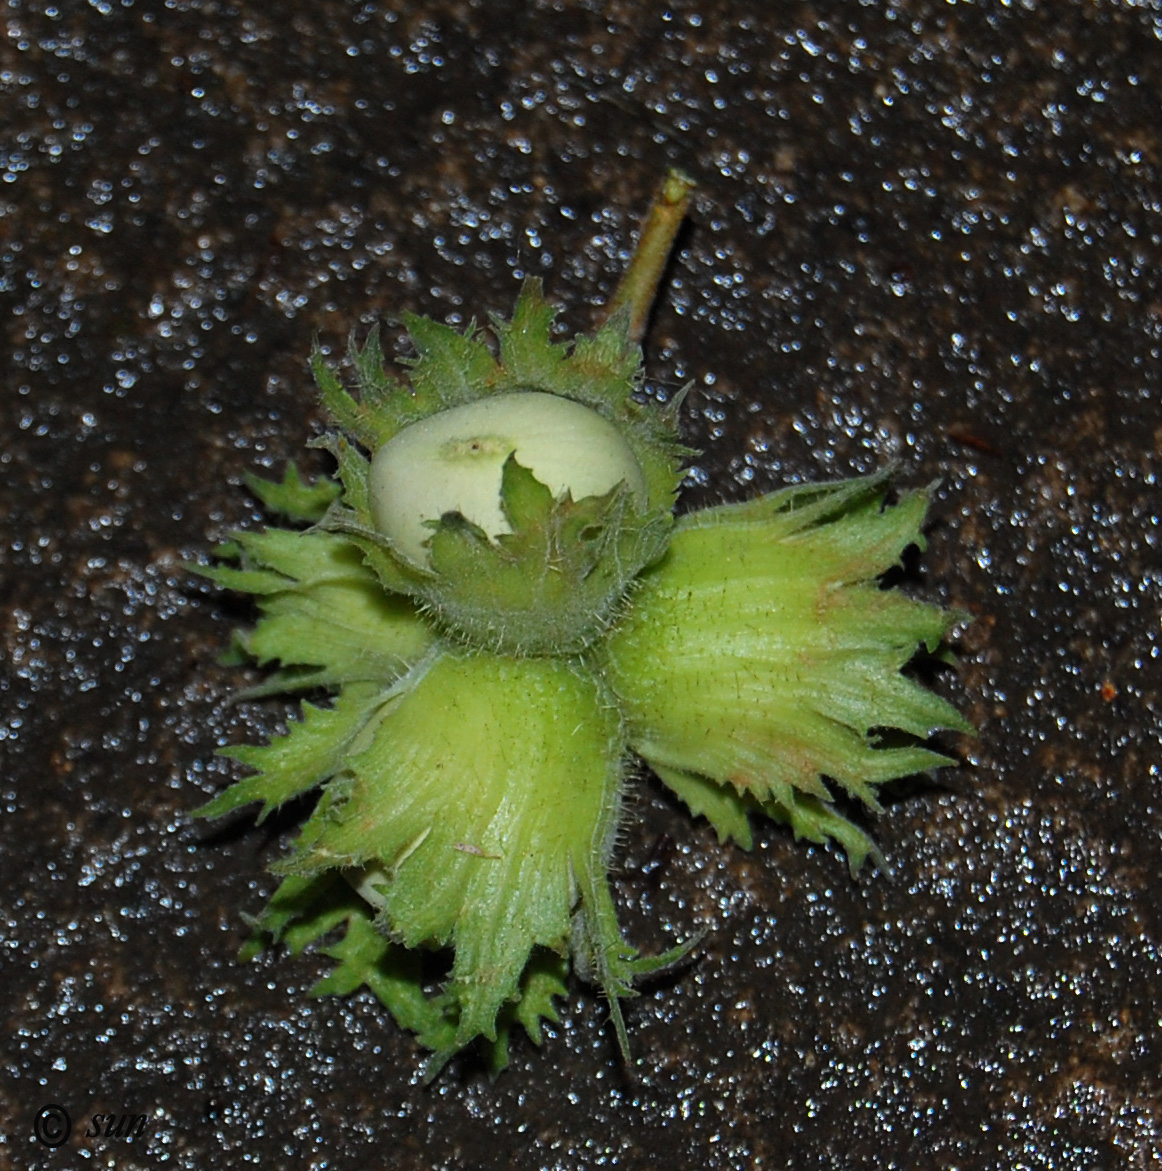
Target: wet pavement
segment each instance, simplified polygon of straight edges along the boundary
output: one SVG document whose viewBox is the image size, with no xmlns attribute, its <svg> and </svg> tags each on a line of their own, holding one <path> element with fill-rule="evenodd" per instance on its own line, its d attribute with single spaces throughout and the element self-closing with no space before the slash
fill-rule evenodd
<svg viewBox="0 0 1162 1171">
<path fill-rule="evenodd" d="M 1158 388 L 1162 339 L 1162 4 L 1150 3 L 617 3 L 246 4 L 7 0 L 0 54 L 0 405 L 0 1018 L 3 1022 L 0 1166 L 414 1168 L 1146 1168 L 1162 1161 L 1162 926 L 1154 884 L 1162 870 L 1162 414 Z M 417 1049 L 371 998 L 308 1000 L 325 960 L 273 952 L 246 966 L 235 957 L 293 819 L 195 826 L 187 813 L 234 775 L 215 749 L 275 731 L 293 708 L 275 701 L 230 704 L 241 674 L 216 662 L 246 608 L 183 572 L 229 529 L 262 521 L 242 474 L 324 459 L 303 446 L 322 423 L 305 368 L 313 336 L 333 350 L 378 320 L 395 340 L 405 311 L 459 323 L 511 308 L 521 275 L 542 275 L 570 330 L 586 329 L 624 264 L 637 218 L 666 165 L 694 174 L 701 189 L 647 341 L 649 385 L 661 396 L 688 382 L 689 507 L 900 462 L 901 484 L 938 483 L 928 552 L 909 566 L 908 589 L 969 611 L 960 671 L 936 681 L 980 726 L 979 740 L 949 741 L 964 767 L 897 787 L 873 828 L 894 872 L 850 878 L 841 856 L 762 826 L 752 853 L 722 846 L 643 776 L 623 836 L 615 891 L 631 938 L 648 950 L 708 928 L 699 962 L 628 1006 L 634 1069 L 620 1065 L 599 996 L 578 984 L 540 1050 L 522 1040 L 496 1083 L 466 1056 L 425 1088 Z M 51 1102 L 73 1119 L 61 1148 L 37 1142 L 33 1120 Z M 96 1115 L 145 1115 L 139 1138 L 87 1134 Z"/>
</svg>

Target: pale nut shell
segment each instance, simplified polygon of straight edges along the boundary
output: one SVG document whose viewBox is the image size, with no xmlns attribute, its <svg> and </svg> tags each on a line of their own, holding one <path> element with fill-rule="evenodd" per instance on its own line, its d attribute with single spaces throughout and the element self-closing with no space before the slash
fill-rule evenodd
<svg viewBox="0 0 1162 1171">
<path fill-rule="evenodd" d="M 640 507 L 646 504 L 648 487 L 633 451 L 616 426 L 594 410 L 562 396 L 532 391 L 497 395 L 444 411 L 406 427 L 375 453 L 370 468 L 370 508 L 376 527 L 402 556 L 422 566 L 429 563 L 430 522 L 449 512 L 459 513 L 493 538 L 511 531 L 500 500 L 503 466 L 511 454 L 559 499 L 568 491 L 574 500 L 605 494 L 624 480 Z"/>
</svg>

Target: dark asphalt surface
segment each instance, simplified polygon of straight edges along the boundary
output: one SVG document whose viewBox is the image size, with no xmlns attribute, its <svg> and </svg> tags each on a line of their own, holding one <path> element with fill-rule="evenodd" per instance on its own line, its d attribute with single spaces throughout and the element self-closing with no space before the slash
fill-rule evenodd
<svg viewBox="0 0 1162 1171">
<path fill-rule="evenodd" d="M 1162 518 L 1159 350 L 1162 343 L 1162 5 L 1073 0 L 967 3 L 748 0 L 388 4 L 7 0 L 0 51 L 0 536 L 0 1167 L 590 1168 L 1140 1169 L 1162 1162 L 1162 925 L 1155 885 L 1162 870 Z M 909 589 L 970 611 L 960 670 L 937 681 L 978 723 L 980 739 L 951 742 L 964 767 L 897 788 L 874 829 L 894 872 L 850 878 L 841 856 L 762 826 L 751 854 L 724 847 L 643 777 L 624 833 L 616 889 L 630 936 L 648 950 L 708 928 L 700 962 L 630 1005 L 633 1076 L 619 1064 L 599 997 L 579 984 L 540 1051 L 522 1041 L 495 1084 L 467 1057 L 424 1088 L 415 1047 L 372 999 L 307 1000 L 325 960 L 274 953 L 242 966 L 235 954 L 272 883 L 265 870 L 294 821 L 204 827 L 186 815 L 233 775 L 215 748 L 268 735 L 291 710 L 277 702 L 230 705 L 240 674 L 215 662 L 246 607 L 195 582 L 181 568 L 231 528 L 261 523 L 241 476 L 299 458 L 322 422 L 305 369 L 313 336 L 332 348 L 381 319 L 389 344 L 408 310 L 459 323 L 510 309 L 522 274 L 541 274 L 571 330 L 585 329 L 627 258 L 636 220 L 666 165 L 683 166 L 702 187 L 647 341 L 650 385 L 668 393 L 689 381 L 684 439 L 704 452 L 691 469 L 687 508 L 899 462 L 902 484 L 938 482 L 929 550 L 909 568 Z M 35 1140 L 34 1117 L 49 1102 L 70 1112 L 73 1132 L 55 1151 Z M 85 1136 L 93 1114 L 145 1114 L 139 1139 Z"/>
</svg>

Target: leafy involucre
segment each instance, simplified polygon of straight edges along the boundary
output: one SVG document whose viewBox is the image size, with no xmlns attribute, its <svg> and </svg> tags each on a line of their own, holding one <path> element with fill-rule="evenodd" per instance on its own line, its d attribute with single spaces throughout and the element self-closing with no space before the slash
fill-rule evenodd
<svg viewBox="0 0 1162 1171">
<path fill-rule="evenodd" d="M 900 672 L 921 648 L 933 651 L 953 621 L 948 613 L 881 588 L 876 578 L 896 563 L 907 546 L 919 543 L 927 496 L 914 492 L 885 509 L 883 477 L 822 487 L 793 488 L 750 503 L 705 510 L 680 521 L 666 557 L 643 576 L 631 610 L 603 647 L 609 678 L 628 722 L 631 744 L 694 810 L 708 816 L 721 835 L 746 840 L 742 826 L 747 808 L 759 807 L 811 840 L 837 837 L 856 863 L 870 851 L 869 839 L 834 811 L 825 776 L 874 809 L 876 785 L 948 762 L 917 742 L 886 747 L 876 730 L 894 727 L 920 740 L 939 728 L 968 728 L 953 707 Z M 716 796 L 698 778 L 727 787 Z"/>
<path fill-rule="evenodd" d="M 624 749 L 617 715 L 602 701 L 596 682 L 574 663 L 553 659 L 443 654 L 426 671 L 421 680 L 382 711 L 347 758 L 335 801 L 323 802 L 303 832 L 304 847 L 281 867 L 295 874 L 317 874 L 332 868 L 372 870 L 372 890 L 382 900 L 381 925 L 387 935 L 409 947 L 435 944 L 456 949 L 448 991 L 457 1007 L 456 1048 L 481 1035 L 495 1040 L 498 1010 L 517 996 L 520 979 L 535 946 L 567 951 L 576 914 L 586 921 L 601 955 L 625 948 L 615 924 L 601 918 L 590 883 L 604 883 Z"/>
<path fill-rule="evenodd" d="M 434 1052 L 426 1071 L 433 1077 L 456 1051 L 457 1008 L 453 998 L 445 991 L 426 992 L 425 955 L 386 938 L 375 926 L 368 905 L 335 870 L 316 877 L 292 876 L 285 878 L 262 915 L 254 921 L 254 935 L 243 951 L 243 958 L 251 958 L 271 942 L 283 942 L 294 955 L 318 942 L 321 954 L 335 961 L 335 966 L 310 989 L 313 996 L 348 995 L 365 986 L 390 1012 L 400 1026 L 416 1034 L 420 1043 Z M 553 1000 L 566 995 L 567 959 L 551 953 L 535 952 L 523 975 L 519 999 L 504 1006 L 498 1015 L 496 1040 L 485 1045 L 487 1062 L 495 1074 L 506 1066 L 509 1035 L 514 1024 L 521 1025 L 536 1045 L 542 1043 L 541 1022 L 558 1020 Z"/>
<path fill-rule="evenodd" d="M 637 570 L 662 554 L 671 524 L 654 519 L 635 524 L 629 517 L 629 494 L 623 484 L 604 495 L 573 501 L 570 497 L 556 498 L 511 456 L 504 468 L 501 501 L 513 531 L 491 541 L 484 532 L 457 514 L 445 514 L 431 537 L 431 555 L 436 577 L 426 588 L 426 598 L 453 634 L 463 640 L 532 654 L 544 653 L 550 647 L 565 653 L 581 651 L 608 626 Z M 539 616 L 552 613 L 553 621 L 546 625 Z"/>
<path fill-rule="evenodd" d="M 252 475 L 246 475 L 247 486 L 270 511 L 281 514 L 291 521 L 313 523 L 320 521 L 341 492 L 341 487 L 328 477 L 322 477 L 313 483 L 303 480 L 294 461 L 289 461 L 285 468 L 283 480 L 279 482 L 267 481 Z"/>
<path fill-rule="evenodd" d="M 348 540 L 326 532 L 268 529 L 261 533 L 235 533 L 234 547 L 243 564 L 205 567 L 198 571 L 222 586 L 255 594 L 263 617 L 253 631 L 238 636 L 244 650 L 262 665 L 279 661 L 285 669 L 257 693 L 359 682 L 392 683 L 430 648 L 435 637 L 406 598 L 385 592 L 376 575 L 367 568 L 360 550 Z"/>
<path fill-rule="evenodd" d="M 263 806 L 258 818 L 259 823 L 281 805 L 330 778 L 342 768 L 344 752 L 380 701 L 378 688 L 366 685 L 346 688 L 329 709 L 303 702 L 302 718 L 294 722 L 287 733 L 266 746 L 238 745 L 224 750 L 222 754 L 253 768 L 255 773 L 232 786 L 197 811 L 199 817 L 219 817 L 249 803 L 262 800 Z"/>
<path fill-rule="evenodd" d="M 495 321 L 499 361 L 471 327 L 464 333 L 423 318 L 408 318 L 408 332 L 419 356 L 411 365 L 412 387 L 383 392 L 373 413 L 346 393 L 331 370 L 315 361 L 325 402 L 365 445 L 376 451 L 410 422 L 489 397 L 530 391 L 557 395 L 578 402 L 618 427 L 642 473 L 647 499 L 640 506 L 624 495 L 603 516 L 586 517 L 587 502 L 552 500 L 524 525 L 506 542 L 471 541 L 475 530 L 456 513 L 446 513 L 437 530 L 446 534 L 444 565 L 434 558 L 433 573 L 418 568 L 376 531 L 369 499 L 367 460 L 350 445 L 334 444 L 344 491 L 341 505 L 331 509 L 322 525 L 357 542 L 386 589 L 411 595 L 442 631 L 467 644 L 519 655 L 577 652 L 599 637 L 636 574 L 662 554 L 670 531 L 683 449 L 677 442 L 674 416 L 635 401 L 640 377 L 640 351 L 628 341 L 625 319 L 615 317 L 591 339 L 579 339 L 570 347 L 551 341 L 552 309 L 545 303 L 538 280 L 525 281 L 511 322 Z M 587 536 L 576 556 L 563 540 L 550 549 L 549 539 L 572 518 L 586 523 L 572 526 Z M 376 386 L 365 349 L 350 353 L 362 386 Z M 510 478 L 504 489 L 509 512 L 518 505 L 522 487 Z M 539 581 L 547 588 L 524 588 Z"/>
<path fill-rule="evenodd" d="M 416 355 L 407 385 L 385 373 L 377 334 L 348 350 L 358 394 L 351 394 L 317 351 L 311 362 L 325 405 L 346 433 L 317 441 L 337 458 L 338 479 L 306 483 L 292 465 L 281 483 L 249 482 L 265 505 L 309 529 L 237 534 L 207 577 L 257 598 L 260 621 L 235 639 L 240 650 L 277 670 L 253 694 L 314 688 L 332 693 L 268 745 L 227 750 L 253 772 L 199 811 L 213 817 L 254 801 L 269 811 L 314 788 L 319 796 L 247 951 L 280 940 L 295 952 L 313 944 L 335 964 L 314 992 L 344 994 L 366 986 L 433 1054 L 430 1073 L 473 1040 L 502 1069 L 514 1024 L 537 1041 L 570 968 L 605 991 L 623 1053 L 629 1048 L 619 1006 L 639 978 L 673 962 L 685 949 L 642 958 L 622 936 L 607 877 L 630 747 L 698 814 L 708 817 L 722 839 L 751 845 L 750 813 L 764 812 L 811 841 L 838 840 L 854 868 L 876 849 L 868 836 L 834 809 L 828 779 L 875 809 L 878 784 L 945 761 L 919 742 L 934 729 L 967 727 L 950 706 L 901 673 L 918 648 L 936 649 L 951 615 L 881 588 L 878 579 L 919 536 L 927 497 L 916 492 L 885 509 L 886 473 L 836 485 L 806 486 L 672 520 L 683 449 L 677 442 L 676 409 L 640 404 L 640 337 L 650 294 L 691 189 L 684 176 L 671 175 L 619 310 L 593 336 L 565 345 L 552 340 L 553 313 L 535 280 L 525 282 L 511 321 L 493 320 L 496 353 L 472 325 L 464 333 L 420 317 L 406 320 Z M 552 492 L 510 454 L 502 468 L 499 507 L 511 530 L 488 533 L 456 511 L 429 518 L 422 490 L 418 520 L 433 530 L 427 543 L 410 538 L 430 560 L 404 556 L 374 523 L 390 505 L 390 479 L 369 481 L 369 458 L 405 428 L 437 413 L 494 396 L 528 391 L 564 396 L 596 413 L 626 440 L 635 484 L 573 501 L 574 479 Z M 451 969 L 441 985 L 424 957 L 431 948 L 451 949 Z M 498 426 L 485 440 L 504 446 L 512 435 Z"/>
</svg>

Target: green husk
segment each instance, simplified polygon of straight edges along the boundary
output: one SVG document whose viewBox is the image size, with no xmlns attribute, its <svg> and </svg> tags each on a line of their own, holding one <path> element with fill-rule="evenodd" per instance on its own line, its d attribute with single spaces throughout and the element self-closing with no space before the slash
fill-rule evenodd
<svg viewBox="0 0 1162 1171">
<path fill-rule="evenodd" d="M 348 350 L 355 394 L 316 350 L 311 363 L 325 405 L 342 430 L 315 441 L 337 459 L 337 478 L 305 482 L 292 464 L 278 484 L 247 478 L 254 495 L 300 528 L 236 534 L 204 576 L 256 598 L 258 623 L 235 637 L 234 652 L 272 670 L 248 695 L 318 691 L 286 733 L 265 746 L 235 746 L 224 753 L 253 771 L 197 812 L 210 818 L 261 802 L 260 820 L 290 800 L 314 792 L 318 800 L 291 853 L 274 868 L 284 876 L 243 954 L 280 941 L 296 953 L 311 945 L 335 964 L 313 991 L 343 995 L 365 986 L 430 1050 L 429 1075 L 467 1044 L 480 1047 L 494 1072 L 506 1064 L 510 1031 L 519 1024 L 537 1044 L 570 969 L 604 990 L 623 1055 L 629 1048 L 620 1006 L 641 978 L 676 962 L 690 944 L 644 958 L 622 936 L 608 878 L 631 748 L 723 840 L 751 846 L 750 814 L 766 814 L 812 842 L 838 841 L 854 869 L 878 853 L 869 835 L 835 806 L 834 785 L 874 810 L 884 782 L 948 762 L 923 742 L 935 728 L 970 730 L 953 708 L 905 673 L 916 652 L 934 652 L 957 616 L 883 588 L 880 578 L 911 544 L 921 546 L 927 493 L 906 493 L 887 507 L 888 472 L 833 485 L 807 485 L 673 520 L 683 449 L 677 440 L 677 397 L 667 409 L 640 403 L 640 338 L 666 255 L 691 194 L 690 180 L 670 174 L 610 315 L 594 334 L 565 345 L 552 340 L 553 313 L 535 280 L 524 283 L 511 320 L 493 319 L 494 351 L 472 325 L 462 332 L 423 318 L 406 319 L 416 354 L 406 384 L 387 375 L 377 334 Z M 456 512 L 434 521 L 425 563 L 403 556 L 373 522 L 367 459 L 406 427 L 447 409 L 522 390 L 563 395 L 618 427 L 644 477 L 645 492 L 622 485 L 579 501 L 552 491 L 510 455 L 502 469 L 499 506 L 512 531 L 489 534 Z M 433 950 L 450 963 L 441 982 Z"/>
<path fill-rule="evenodd" d="M 425 1069 L 427 1079 L 434 1077 L 457 1051 L 458 1007 L 452 994 L 432 985 L 429 956 L 391 941 L 375 927 L 373 912 L 336 870 L 314 877 L 291 876 L 284 879 L 262 915 L 252 921 L 254 933 L 242 953 L 242 959 L 251 959 L 272 943 L 282 943 L 296 956 L 312 945 L 336 965 L 311 988 L 311 996 L 346 996 L 366 987 L 390 1012 L 400 1026 L 416 1034 L 418 1042 L 432 1052 Z M 502 1006 L 496 1017 L 496 1037 L 490 1041 L 478 1041 L 487 1065 L 494 1076 L 506 1067 L 511 1030 L 519 1024 L 537 1046 L 543 1042 L 542 1022 L 559 1020 L 553 1000 L 567 995 L 568 958 L 551 952 L 536 951 L 523 972 L 518 997 Z"/>
<path fill-rule="evenodd" d="M 350 359 L 364 394 L 357 402 L 317 356 L 314 365 L 326 405 L 361 442 L 375 452 L 407 425 L 433 414 L 492 396 L 533 391 L 561 396 L 591 409 L 616 426 L 630 448 L 644 479 L 647 499 L 641 504 L 624 490 L 580 501 L 548 497 L 532 507 L 517 477 L 506 475 L 501 503 L 514 531 L 494 542 L 457 513 L 446 513 L 433 527 L 431 568 L 416 565 L 376 529 L 369 498 L 367 460 L 349 444 L 330 444 L 339 460 L 344 496 L 324 517 L 323 527 L 350 537 L 363 551 L 385 588 L 409 594 L 442 632 L 465 644 L 521 655 L 577 653 L 600 636 L 637 573 L 661 555 L 669 537 L 684 448 L 678 445 L 674 417 L 636 401 L 642 355 L 628 337 L 628 315 L 616 314 L 593 336 L 565 345 L 550 339 L 554 313 L 545 301 L 538 280 L 525 281 L 511 320 L 494 319 L 497 358 L 471 327 L 463 334 L 424 319 L 408 318 L 409 335 L 419 355 L 411 367 L 411 387 L 397 386 L 373 372 L 380 351 L 352 348 Z M 367 395 L 377 404 L 368 414 Z M 574 548 L 576 533 L 585 539 Z"/>
<path fill-rule="evenodd" d="M 971 730 L 951 705 L 902 672 L 919 651 L 934 652 L 957 616 L 881 587 L 879 580 L 910 545 L 921 545 L 927 493 L 912 492 L 885 508 L 886 475 L 830 485 L 795 487 L 750 502 L 700 511 L 680 521 L 665 558 L 644 574 L 627 615 L 601 647 L 602 663 L 628 725 L 630 744 L 696 813 L 707 815 L 721 835 L 750 844 L 745 814 L 759 808 L 810 840 L 838 839 L 855 867 L 874 849 L 866 835 L 836 810 L 828 779 L 876 811 L 876 788 L 888 781 L 950 763 L 921 742 L 938 729 Z M 906 733 L 904 744 L 880 736 L 888 728 Z"/>
<path fill-rule="evenodd" d="M 365 886 L 369 870 L 379 913 L 352 917 L 350 896 L 322 910 L 319 935 L 347 921 L 347 941 L 324 952 L 343 962 L 321 991 L 367 985 L 443 1059 L 482 1036 L 497 1060 L 505 1020 L 535 1021 L 544 1011 L 520 1007 L 533 954 L 546 951 L 572 961 L 605 989 L 620 1041 L 628 1047 L 617 1001 L 633 994 L 633 980 L 679 958 L 683 948 L 652 959 L 641 959 L 621 935 L 606 878 L 620 807 L 625 747 L 620 720 L 598 681 L 580 660 L 477 655 L 439 646 L 390 687 L 348 686 L 328 710 L 304 704 L 304 718 L 266 748 L 239 747 L 226 752 L 257 770 L 197 812 L 216 817 L 248 802 L 263 801 L 263 815 L 308 789 L 322 785 L 320 799 L 293 852 L 274 869 L 292 879 L 257 926 L 271 940 L 283 937 L 287 921 L 281 908 L 327 874 L 340 873 Z M 402 1013 L 400 982 L 417 977 L 393 948 L 452 948 L 454 961 L 435 1016 L 416 1026 L 414 987 Z M 365 928 L 372 920 L 385 946 L 376 950 Z"/>
</svg>

